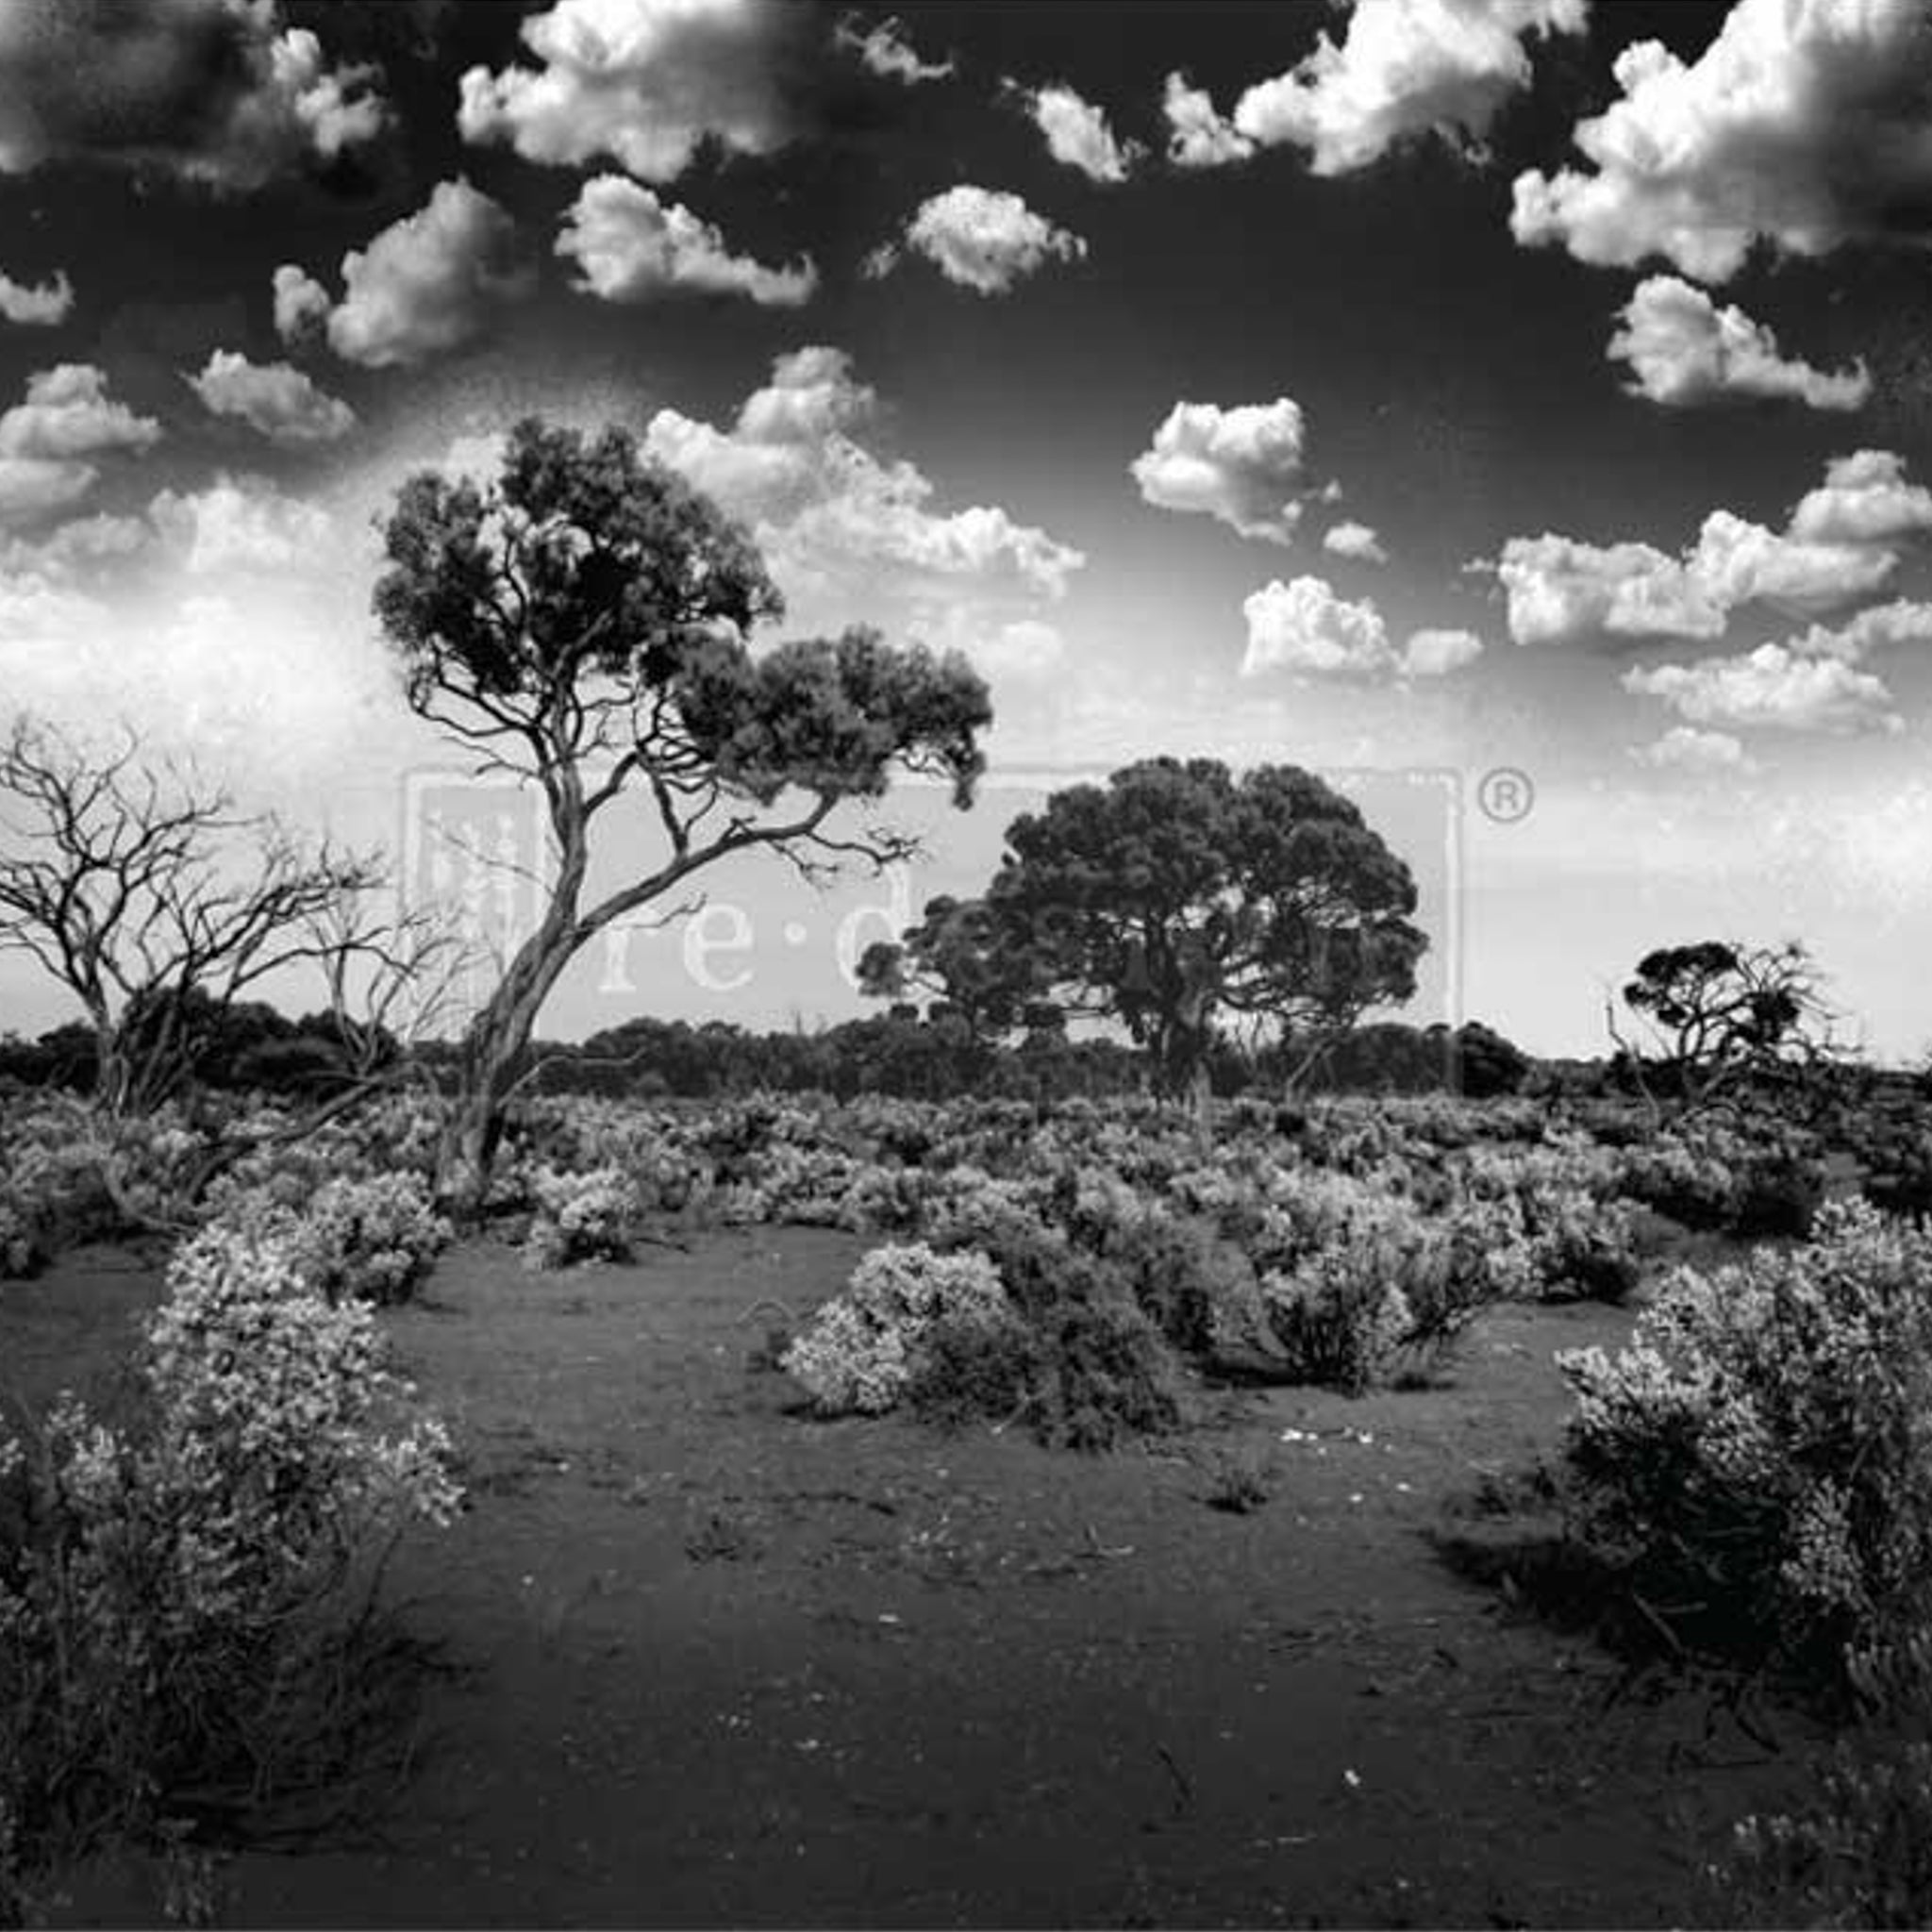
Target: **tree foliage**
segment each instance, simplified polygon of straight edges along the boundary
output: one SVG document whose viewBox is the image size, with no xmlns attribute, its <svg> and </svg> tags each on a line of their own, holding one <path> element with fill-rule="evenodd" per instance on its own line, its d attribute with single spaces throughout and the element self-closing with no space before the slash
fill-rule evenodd
<svg viewBox="0 0 1932 1932">
<path fill-rule="evenodd" d="M 874 958 L 872 976 L 881 991 L 921 983 L 940 987 L 949 1001 L 1015 1023 L 1029 1007 L 1050 1002 L 1069 1013 L 1117 1022 L 1150 1053 L 1162 1083 L 1177 1088 L 1194 1079 L 1231 1019 L 1274 1033 L 1343 1029 L 1368 1008 L 1410 998 L 1426 938 L 1411 922 L 1417 892 L 1410 873 L 1352 805 L 1317 777 L 1291 766 L 1261 767 L 1236 780 L 1220 762 L 1161 758 L 1125 767 L 1105 784 L 1069 787 L 1008 827 L 1005 858 L 983 898 L 963 904 L 934 901 L 895 958 Z"/>
<path fill-rule="evenodd" d="M 497 475 L 486 484 L 426 471 L 405 483 L 383 530 L 388 567 L 375 589 L 375 608 L 400 658 L 410 706 L 478 757 L 480 770 L 509 773 L 541 787 L 556 859 L 547 906 L 470 1026 L 461 1071 L 462 1105 L 446 1156 L 458 1193 L 481 1188 L 501 1125 L 513 1068 L 547 995 L 571 958 L 610 923 L 671 900 L 674 917 L 694 874 L 741 851 L 772 848 L 811 876 L 853 858 L 878 865 L 915 850 L 913 840 L 874 822 L 833 824 L 840 806 L 880 798 L 895 768 L 944 778 L 963 808 L 984 766 L 976 737 L 991 720 L 985 685 L 959 656 L 889 647 L 870 629 L 751 651 L 751 631 L 782 614 L 782 601 L 748 535 L 675 473 L 641 455 L 629 432 L 612 427 L 594 437 L 526 418 L 510 430 Z M 591 826 L 625 795 L 643 800 L 651 824 L 646 858 L 601 899 L 587 898 Z"/>
<path fill-rule="evenodd" d="M 1623 991 L 1624 1003 L 1648 1024 L 1653 1051 L 1647 1058 L 1665 1085 L 1682 1097 L 1706 1097 L 1740 1079 L 1831 1058 L 1840 1051 L 1833 1033 L 1835 1016 L 1824 995 L 1824 976 L 1804 945 L 1796 941 L 1775 947 L 1749 946 L 1737 941 L 1710 941 L 1655 949 L 1641 958 Z M 1637 1055 L 1619 1038 L 1617 1043 L 1630 1059 Z"/>
</svg>

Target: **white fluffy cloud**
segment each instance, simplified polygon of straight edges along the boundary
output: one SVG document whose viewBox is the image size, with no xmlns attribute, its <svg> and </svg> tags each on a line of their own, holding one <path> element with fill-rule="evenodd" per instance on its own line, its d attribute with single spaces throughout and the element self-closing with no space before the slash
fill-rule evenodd
<svg viewBox="0 0 1932 1932">
<path fill-rule="evenodd" d="M 1446 675 L 1470 663 L 1483 653 L 1483 641 L 1476 634 L 1460 628 L 1424 628 L 1411 633 L 1404 651 L 1400 667 L 1404 675 L 1417 677 Z"/>
<path fill-rule="evenodd" d="M 1857 664 L 1871 652 L 1908 644 L 1932 643 L 1932 604 L 1904 599 L 1868 608 L 1836 629 L 1819 624 L 1786 641 L 1788 648 L 1799 656 L 1832 658 Z"/>
<path fill-rule="evenodd" d="M 152 524 L 192 578 L 235 572 L 284 572 L 323 556 L 332 532 L 331 519 L 321 508 L 282 492 L 265 481 L 223 475 L 207 487 L 193 491 L 162 491 L 148 508 Z"/>
<path fill-rule="evenodd" d="M 482 335 L 500 307 L 534 292 L 536 273 L 517 256 L 515 223 L 501 206 L 459 177 L 437 184 L 425 207 L 378 233 L 363 251 L 351 251 L 342 258 L 343 297 L 332 305 L 319 283 L 291 264 L 275 271 L 276 325 L 288 340 L 325 321 L 329 344 L 341 358 L 370 367 L 413 366 Z"/>
<path fill-rule="evenodd" d="M 1305 150 L 1317 175 L 1338 175 L 1363 169 L 1406 142 L 1432 133 L 1454 144 L 1480 142 L 1505 100 L 1526 86 L 1532 74 L 1524 42 L 1530 34 L 1580 33 L 1588 23 L 1589 0 L 1357 0 L 1340 44 L 1321 31 L 1314 50 L 1290 71 L 1246 89 L 1228 123 L 1222 120 L 1207 95 L 1170 75 L 1165 106 L 1173 135 L 1171 153 L 1181 165 L 1207 166 L 1241 158 L 1255 148 L 1289 144 Z"/>
<path fill-rule="evenodd" d="M 1334 554 L 1358 561 L 1379 564 L 1388 563 L 1388 555 L 1374 527 L 1351 520 L 1338 523 L 1325 531 L 1323 541 L 1324 548 Z"/>
<path fill-rule="evenodd" d="M 1692 772 L 1745 774 L 1757 770 L 1756 762 L 1745 756 L 1741 741 L 1732 734 L 1682 725 L 1674 727 L 1648 745 L 1633 748 L 1631 756 L 1638 761 L 1657 769 Z"/>
<path fill-rule="evenodd" d="M 333 303 L 325 288 L 299 266 L 285 263 L 275 270 L 272 280 L 275 325 L 278 335 L 286 341 L 295 341 L 325 329 Z"/>
<path fill-rule="evenodd" d="M 839 22 L 834 33 L 837 43 L 854 51 L 862 64 L 874 75 L 910 86 L 950 75 L 955 69 L 952 59 L 932 64 L 923 61 L 907 38 L 903 25 L 896 17 L 884 20 L 862 33 L 849 17 Z"/>
<path fill-rule="evenodd" d="M 794 131 L 778 76 L 781 52 L 790 36 L 809 25 L 807 10 L 783 0 L 558 0 L 555 6 L 524 21 L 520 35 L 541 67 L 473 68 L 461 77 L 458 126 L 469 142 L 507 142 L 526 160 L 574 166 L 608 155 L 641 180 L 662 185 L 683 175 L 705 142 L 738 154 L 763 155 L 782 147 Z"/>
<path fill-rule="evenodd" d="M 1881 543 L 1932 532 L 1932 490 L 1905 481 L 1905 458 L 1891 452 L 1863 450 L 1827 463 L 1825 482 L 1802 497 L 1791 518 L 1792 533 L 1808 541 L 1824 543 Z"/>
<path fill-rule="evenodd" d="M 200 374 L 184 377 L 211 413 L 239 419 L 274 442 L 288 445 L 304 445 L 338 440 L 356 426 L 357 415 L 348 405 L 322 391 L 308 375 L 287 363 L 256 364 L 238 352 L 215 350 Z"/>
<path fill-rule="evenodd" d="M 1833 658 L 1805 658 L 1777 643 L 1766 643 L 1746 654 L 1701 660 L 1692 664 L 1632 668 L 1623 678 L 1626 691 L 1661 699 L 1694 724 L 1843 735 L 1902 729 L 1890 691 L 1878 677 Z"/>
<path fill-rule="evenodd" d="M 1304 414 L 1294 400 L 1283 396 L 1269 403 L 1223 408 L 1211 403 L 1178 402 L 1155 433 L 1151 446 L 1129 465 L 1144 502 L 1172 511 L 1210 515 L 1247 538 L 1289 544 L 1307 492 L 1304 468 L 1306 434 Z"/>
<path fill-rule="evenodd" d="M 1005 293 L 1051 259 L 1081 259 L 1087 254 L 1086 241 L 1040 216 L 1018 194 L 962 184 L 925 200 L 905 226 L 903 245 L 929 259 L 947 279 L 988 296 Z M 880 276 L 897 265 L 900 248 L 890 243 L 868 258 L 867 272 Z"/>
<path fill-rule="evenodd" d="M 1036 89 L 1015 89 L 1032 121 L 1046 140 L 1049 152 L 1057 161 L 1075 169 L 1096 183 L 1118 184 L 1126 180 L 1141 151 L 1136 143 L 1118 139 L 1103 110 L 1062 83 Z"/>
<path fill-rule="evenodd" d="M 1254 144 L 1219 113 L 1208 92 L 1191 85 L 1183 74 L 1176 72 L 1167 75 L 1162 106 L 1169 127 L 1168 156 L 1173 164 L 1187 169 L 1203 169 L 1227 165 L 1245 158 L 1254 152 Z"/>
<path fill-rule="evenodd" d="M 1861 408 L 1871 394 L 1871 376 L 1862 363 L 1832 374 L 1781 355 L 1774 334 L 1733 305 L 1720 308 L 1706 291 L 1672 275 L 1656 275 L 1641 282 L 1619 314 L 1624 325 L 1608 343 L 1607 358 L 1628 363 L 1632 375 L 1626 390 L 1665 407 L 1686 408 L 1738 397 L 1791 399 L 1821 410 L 1847 410 Z"/>
<path fill-rule="evenodd" d="M 1523 244 L 1559 243 L 1586 263 L 1627 266 L 1659 255 L 1704 282 L 1724 282 L 1738 272 L 1759 239 L 1790 253 L 1815 258 L 1853 239 L 1924 241 L 1932 225 L 1932 147 L 1925 131 L 1925 100 L 1932 78 L 1932 42 L 1921 0 L 1738 0 L 1713 42 L 1690 65 L 1654 40 L 1627 45 L 1614 62 L 1622 97 L 1574 128 L 1574 142 L 1594 171 L 1525 172 L 1515 183 L 1512 231 Z"/>
<path fill-rule="evenodd" d="M 1304 575 L 1286 584 L 1274 579 L 1243 601 L 1249 637 L 1241 673 L 1246 677 L 1279 671 L 1307 676 L 1360 679 L 1433 677 L 1445 675 L 1470 663 L 1482 653 L 1481 640 L 1464 630 L 1424 629 L 1413 633 L 1400 653 L 1392 647 L 1383 616 L 1373 600 L 1345 601 L 1323 579 Z"/>
<path fill-rule="evenodd" d="M 0 317 L 17 325 L 54 326 L 64 321 L 73 308 L 75 297 L 72 282 L 64 271 L 58 271 L 52 280 L 34 285 L 22 284 L 0 271 Z"/>
<path fill-rule="evenodd" d="M 1243 601 L 1249 637 L 1241 673 L 1249 676 L 1278 670 L 1318 675 L 1373 676 L 1387 671 L 1392 660 L 1385 622 L 1373 601 L 1347 602 L 1339 597 L 1325 580 L 1304 575 L 1286 584 L 1274 579 Z"/>
<path fill-rule="evenodd" d="M 108 395 L 106 374 L 94 365 L 64 363 L 28 376 L 24 401 L 0 415 L 0 457 L 66 460 L 108 452 L 145 450 L 159 439 L 162 430 L 156 420 L 142 417 Z"/>
<path fill-rule="evenodd" d="M 818 286 L 817 267 L 808 258 L 778 269 L 730 253 L 720 231 L 681 206 L 665 203 L 652 191 L 624 176 L 608 174 L 587 182 L 565 215 L 556 252 L 578 262 L 577 289 L 614 302 L 644 303 L 682 291 L 741 295 L 760 306 L 797 307 L 808 300 Z"/>
<path fill-rule="evenodd" d="M 844 352 L 816 345 L 776 358 L 769 384 L 747 396 L 730 428 L 721 429 L 671 409 L 659 410 L 648 426 L 646 447 L 749 524 L 793 602 L 846 588 L 893 600 L 949 585 L 954 592 L 1055 600 L 1085 561 L 1083 554 L 989 505 L 945 512 L 931 507 L 937 487 L 909 460 L 883 458 L 858 439 L 878 415 L 875 392 L 856 380 Z"/>
<path fill-rule="evenodd" d="M 225 191 L 251 191 L 314 161 L 327 161 L 378 135 L 388 119 L 374 66 L 330 67 L 316 35 L 305 28 L 281 28 L 276 0 L 175 0 L 133 9 L 60 0 L 9 0 L 0 11 L 0 173 L 25 173 L 52 161 L 87 160 L 139 169 L 158 169 Z"/>
<path fill-rule="evenodd" d="M 1803 496 L 1781 533 L 1721 508 L 1707 516 L 1694 543 L 1675 558 L 1648 543 L 1625 542 L 1601 546 L 1549 533 L 1507 541 L 1496 568 L 1507 598 L 1509 633 L 1518 643 L 1562 642 L 1600 631 L 1628 637 L 1716 638 L 1724 633 L 1733 610 L 1758 602 L 1803 613 L 1824 611 L 1875 592 L 1890 579 L 1899 563 L 1898 542 L 1932 531 L 1932 491 L 1906 481 L 1904 459 L 1890 452 L 1862 451 L 1829 463 L 1824 483 Z"/>
<path fill-rule="evenodd" d="M 99 475 L 93 457 L 145 450 L 161 437 L 159 423 L 139 415 L 108 395 L 105 373 L 90 364 L 61 364 L 28 376 L 24 400 L 0 415 L 0 521 L 30 522 L 74 505 L 92 489 Z"/>
</svg>

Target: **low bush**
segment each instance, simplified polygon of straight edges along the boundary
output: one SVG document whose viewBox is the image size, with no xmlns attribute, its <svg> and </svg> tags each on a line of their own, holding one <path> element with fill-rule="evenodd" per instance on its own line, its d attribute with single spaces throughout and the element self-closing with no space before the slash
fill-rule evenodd
<svg viewBox="0 0 1932 1932">
<path fill-rule="evenodd" d="M 532 1181 L 538 1206 L 524 1245 L 524 1265 L 534 1271 L 554 1270 L 591 1259 L 625 1260 L 631 1254 L 631 1226 L 640 1210 L 635 1183 L 617 1167 L 605 1167 L 577 1174 L 540 1168 Z"/>
<path fill-rule="evenodd" d="M 949 1399 L 922 1355 L 935 1335 L 957 1330 L 961 1346 L 949 1350 L 949 1357 L 964 1368 L 982 1334 L 1007 1328 L 1015 1319 L 995 1265 L 982 1254 L 940 1254 L 923 1242 L 876 1248 L 861 1258 L 843 1291 L 820 1308 L 806 1330 L 786 1351 L 779 1365 L 804 1387 L 821 1415 L 882 1414 L 905 1400 L 915 1382 L 924 1382 L 928 1407 Z"/>
<path fill-rule="evenodd" d="M 1726 1915 L 1733 1924 L 1774 1926 L 1916 1928 L 1932 1924 L 1932 1741 L 1892 1731 L 1840 1743 L 1822 1770 L 1812 1802 L 1795 1812 L 1751 1815 L 1739 1824 L 1727 1856 L 1717 1871 Z"/>
<path fill-rule="evenodd" d="M 388 1370 L 371 1311 L 359 1303 L 331 1307 L 314 1291 L 285 1247 L 215 1228 L 182 1246 L 169 1271 L 167 1299 L 146 1327 L 125 1413 L 100 1418 L 71 1397 L 0 1440 L 0 1922 L 20 1917 L 37 1877 L 117 1838 L 150 1839 L 191 1788 L 203 1807 L 225 1794 L 239 1810 L 315 1772 L 341 1728 L 378 1625 L 370 1618 L 371 1579 L 389 1539 L 411 1518 L 447 1524 L 459 1502 L 446 1433 Z"/>
<path fill-rule="evenodd" d="M 1639 1319 L 1631 1345 L 1613 1358 L 1594 1347 L 1557 1357 L 1579 1400 L 1565 1448 L 1575 1494 L 1576 1534 L 1618 1566 L 1652 1605 L 1687 1605 L 1687 1635 L 1805 1671 L 1847 1695 L 1924 1640 L 1932 1578 L 1932 1231 L 1887 1217 L 1861 1202 L 1825 1206 L 1808 1246 L 1755 1252 L 1744 1264 L 1707 1274 L 1680 1269 Z"/>
</svg>

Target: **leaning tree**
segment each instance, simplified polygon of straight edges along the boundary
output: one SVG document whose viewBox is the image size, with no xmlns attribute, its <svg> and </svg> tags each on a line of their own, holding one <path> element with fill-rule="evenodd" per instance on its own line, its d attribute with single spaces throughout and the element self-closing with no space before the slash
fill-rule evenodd
<svg viewBox="0 0 1932 1932">
<path fill-rule="evenodd" d="M 916 849 L 910 837 L 838 808 L 884 795 L 894 767 L 946 778 L 963 808 L 984 766 L 976 737 L 991 720 L 986 686 L 958 655 L 891 648 L 864 628 L 753 654 L 747 640 L 760 623 L 782 615 L 782 601 L 747 533 L 618 427 L 594 437 L 528 418 L 512 427 L 496 475 L 485 482 L 425 471 L 406 481 L 382 528 L 388 566 L 375 589 L 375 610 L 401 658 L 409 706 L 475 758 L 478 772 L 507 774 L 541 788 L 553 851 L 542 907 L 466 1030 L 442 1163 L 441 1189 L 457 1204 L 475 1201 L 486 1185 L 523 1055 L 543 1004 L 571 960 L 604 929 L 655 907 L 666 918 L 690 908 L 689 882 L 727 858 L 764 847 L 815 876 L 855 858 L 881 866 Z M 601 897 L 589 891 L 592 828 L 621 797 L 640 800 L 652 825 L 650 856 Z"/>
<path fill-rule="evenodd" d="M 1352 804 L 1313 774 L 1289 766 L 1258 767 L 1237 780 L 1221 762 L 1159 758 L 1051 795 L 1042 810 L 1013 822 L 1001 866 L 982 900 L 941 908 L 905 936 L 903 959 L 873 962 L 878 982 L 954 981 L 966 968 L 983 998 L 993 989 L 1013 1008 L 1048 1000 L 1069 1014 L 1119 1022 L 1149 1052 L 1159 1086 L 1204 1100 L 1208 1057 L 1231 1019 L 1286 1034 L 1333 1036 L 1373 1007 L 1409 999 L 1427 938 L 1410 923 L 1418 896 L 1411 874 Z"/>
</svg>

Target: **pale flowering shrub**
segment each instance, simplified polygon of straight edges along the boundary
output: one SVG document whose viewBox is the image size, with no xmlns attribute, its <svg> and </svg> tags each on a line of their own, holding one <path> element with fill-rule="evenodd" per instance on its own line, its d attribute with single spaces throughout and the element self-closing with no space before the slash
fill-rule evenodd
<svg viewBox="0 0 1932 1932">
<path fill-rule="evenodd" d="M 843 1291 L 817 1312 L 808 1327 L 783 1353 L 779 1365 L 803 1385 L 820 1414 L 882 1413 L 895 1407 L 908 1392 L 919 1374 L 924 1347 L 940 1328 L 990 1329 L 1011 1322 L 1014 1316 L 997 1268 L 985 1255 L 972 1251 L 941 1255 L 922 1242 L 877 1247 L 861 1258 Z"/>
<path fill-rule="evenodd" d="M 524 1246 L 525 1265 L 534 1271 L 554 1269 L 591 1259 L 627 1259 L 631 1252 L 630 1228 L 641 1208 L 634 1181 L 618 1168 L 608 1167 L 581 1174 L 561 1173 L 552 1168 L 539 1169 L 532 1183 L 539 1206 Z"/>
<path fill-rule="evenodd" d="M 1835 1684 L 1856 1688 L 1924 1644 L 1932 1577 L 1932 1231 L 1851 1201 L 1823 1208 L 1814 1240 L 1805 1247 L 1754 1253 L 1742 1265 L 1707 1274 L 1680 1269 L 1639 1319 L 1631 1345 L 1613 1357 L 1593 1347 L 1557 1357 L 1579 1400 L 1565 1448 L 1579 1500 L 1579 1533 L 1638 1577 L 1656 1576 L 1655 1600 L 1690 1602 L 1764 1656 L 1820 1667 Z"/>
<path fill-rule="evenodd" d="M 0 1281 L 22 1278 L 33 1273 L 41 1257 L 39 1245 L 27 1215 L 17 1203 L 0 1193 Z"/>
<path fill-rule="evenodd" d="M 182 1245 L 169 1270 L 167 1298 L 144 1330 L 131 1398 L 108 1419 L 66 1395 L 24 1438 L 0 1432 L 0 1812 L 11 1821 L 17 1870 L 81 1855 L 113 1834 L 149 1832 L 167 1813 L 172 1791 L 238 1781 L 257 1799 L 294 1762 L 308 1763 L 342 1712 L 346 1664 L 371 1633 L 354 1580 L 410 1519 L 448 1524 L 460 1503 L 447 1432 L 389 1369 L 372 1310 L 358 1302 L 332 1307 L 312 1290 L 286 1246 L 220 1226 Z"/>
<path fill-rule="evenodd" d="M 299 1257 L 315 1286 L 330 1302 L 350 1299 L 391 1305 L 406 1299 L 431 1269 L 436 1256 L 454 1239 L 451 1223 L 435 1211 L 427 1180 L 408 1170 L 363 1179 L 343 1178 L 325 1183 L 306 1204 L 298 1243 Z"/>
</svg>

